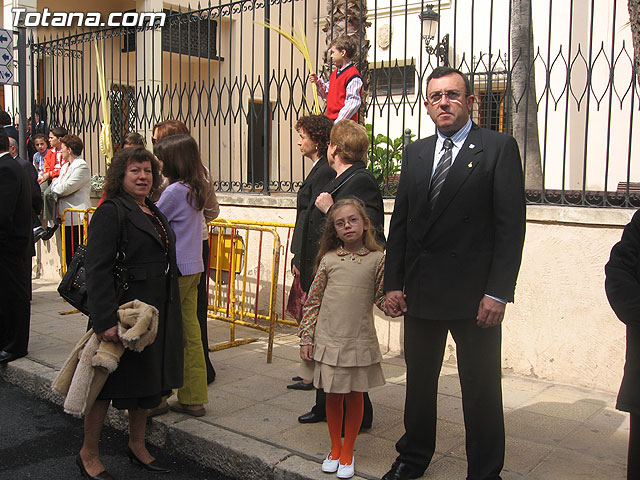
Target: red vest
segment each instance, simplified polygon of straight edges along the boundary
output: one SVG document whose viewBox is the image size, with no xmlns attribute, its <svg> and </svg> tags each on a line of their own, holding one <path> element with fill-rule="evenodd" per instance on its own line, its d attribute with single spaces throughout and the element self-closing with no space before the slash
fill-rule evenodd
<svg viewBox="0 0 640 480">
<path fill-rule="evenodd" d="M 334 121 L 338 117 L 339 111 L 345 106 L 346 90 L 347 84 L 354 78 L 361 78 L 357 68 L 352 64 L 338 75 L 337 73 L 339 69 L 334 70 L 330 77 L 329 87 L 326 102 L 326 116 Z M 351 120 L 358 121 L 358 113 L 356 112 L 351 118 Z"/>
</svg>

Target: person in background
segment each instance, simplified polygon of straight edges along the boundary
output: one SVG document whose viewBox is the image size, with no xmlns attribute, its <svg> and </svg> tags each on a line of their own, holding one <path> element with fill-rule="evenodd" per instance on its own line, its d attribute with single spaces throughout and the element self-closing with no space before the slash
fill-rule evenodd
<svg viewBox="0 0 640 480">
<path fill-rule="evenodd" d="M 319 95 L 326 100 L 326 116 L 332 120 L 337 121 L 344 119 L 358 120 L 358 113 L 361 103 L 361 97 L 360 92 L 363 84 L 360 74 L 352 61 L 358 50 L 358 44 L 354 38 L 344 34 L 330 43 L 332 63 L 338 68 L 331 74 L 329 82 L 325 82 L 315 74 L 310 75 L 309 80 L 317 85 Z"/>
<path fill-rule="evenodd" d="M 0 126 L 2 126 L 9 137 L 12 138 L 19 144 L 19 133 L 14 124 L 9 113 L 3 110 L 0 110 Z"/>
<path fill-rule="evenodd" d="M 206 275 L 202 275 L 198 287 L 198 318 L 200 326 L 207 373 L 207 383 L 210 384 L 215 380 L 216 373 L 211 361 L 209 353 L 207 323 L 207 316 L 208 294 L 206 287 L 207 283 Z M 209 259 L 210 249 L 207 222 L 213 220 L 218 217 L 220 210 L 215 191 L 215 186 L 209 177 L 209 172 L 203 164 L 205 175 L 209 184 L 209 195 L 203 213 L 204 217 L 203 224 L 203 262 L 206 268 Z M 190 134 L 187 127 L 183 122 L 176 120 L 170 119 L 154 125 L 152 140 L 154 144 L 158 141 L 169 136 L 180 134 Z M 157 201 L 163 189 L 168 185 L 168 180 L 164 178 L 160 188 L 152 193 L 152 200 Z M 168 411 L 168 406 L 164 409 Z"/>
<path fill-rule="evenodd" d="M 155 341 L 141 352 L 125 349 L 116 370 L 109 375 L 93 406 L 84 419 L 84 437 L 82 447 L 75 461 L 84 477 L 111 480 L 111 476 L 105 469 L 99 455 L 99 440 L 110 402 L 118 410 L 128 409 L 129 437 L 126 453 L 132 463 L 151 473 L 166 473 L 170 471 L 150 454 L 145 443 L 147 411 L 159 404 L 163 395 L 182 385 L 182 333 L 178 286 L 175 247 L 175 236 L 166 218 L 148 198 L 151 188 L 159 178 L 159 165 L 153 154 L 143 148 L 125 148 L 116 153 L 106 174 L 106 200 L 95 212 L 89 225 L 86 260 L 88 303 L 90 324 L 99 339 L 109 342 L 119 342 L 117 327 L 119 306 L 126 302 L 136 299 L 158 308 L 158 328 Z M 125 228 L 127 240 L 123 265 L 131 272 L 139 272 L 140 276 L 129 277 L 128 288 L 120 293 L 116 290 L 113 272 L 121 234 L 120 228 Z M 130 478 L 140 478 L 137 474 Z"/>
<path fill-rule="evenodd" d="M 60 141 L 60 151 L 63 162 L 63 166 L 58 177 L 54 179 L 50 188 L 57 201 L 57 208 L 60 215 L 67 209 L 87 209 L 91 207 L 90 198 L 90 170 L 85 160 L 81 158 L 84 143 L 77 135 L 65 135 Z M 65 236 L 65 258 L 66 266 L 70 263 L 77 246 L 84 242 L 84 228 L 82 222 L 83 217 L 79 213 L 67 212 L 64 216 L 65 228 L 64 232 Z"/>
<path fill-rule="evenodd" d="M 45 134 L 36 134 L 32 136 L 32 141 L 34 145 L 35 151 L 33 155 L 32 160 L 33 164 L 37 171 L 38 175 L 37 181 L 41 185 L 44 180 L 43 176 L 44 172 L 45 164 L 45 158 L 49 148 Z"/>
<path fill-rule="evenodd" d="M 189 134 L 167 136 L 155 143 L 154 152 L 162 163 L 163 175 L 168 179 L 169 184 L 162 193 L 157 205 L 167 218 L 176 235 L 177 264 L 180 274 L 179 283 L 184 343 L 184 383 L 177 393 L 178 401 L 170 405 L 171 410 L 197 417 L 205 416 L 206 411 L 204 406 L 208 401 L 206 368 L 201 333 L 197 316 L 197 296 L 198 284 L 204 268 L 202 257 L 202 233 L 203 211 L 209 191 L 197 144 Z"/>
<path fill-rule="evenodd" d="M 120 148 L 125 148 L 133 146 L 139 146 L 146 147 L 145 142 L 143 136 L 136 132 L 129 132 L 123 139 L 120 145 Z"/>
<path fill-rule="evenodd" d="M 45 164 L 42 177 L 41 188 L 44 200 L 42 219 L 46 224 L 46 234 L 42 236 L 42 240 L 48 240 L 53 236 L 59 225 L 56 218 L 55 201 L 53 194 L 50 188 L 53 180 L 59 176 L 64 161 L 59 150 L 60 146 L 60 139 L 67 135 L 67 130 L 63 127 L 54 127 L 49 133 L 49 143 L 50 147 L 45 156 Z"/>
</svg>

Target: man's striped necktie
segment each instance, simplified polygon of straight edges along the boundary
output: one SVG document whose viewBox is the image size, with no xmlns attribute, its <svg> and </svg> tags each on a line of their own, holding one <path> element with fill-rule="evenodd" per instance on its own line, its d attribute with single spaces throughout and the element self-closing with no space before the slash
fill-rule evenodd
<svg viewBox="0 0 640 480">
<path fill-rule="evenodd" d="M 431 185 L 429 195 L 429 201 L 434 204 L 440 192 L 452 163 L 452 154 L 453 142 L 449 137 L 444 140 L 444 152 L 437 166 L 431 181 Z"/>
</svg>

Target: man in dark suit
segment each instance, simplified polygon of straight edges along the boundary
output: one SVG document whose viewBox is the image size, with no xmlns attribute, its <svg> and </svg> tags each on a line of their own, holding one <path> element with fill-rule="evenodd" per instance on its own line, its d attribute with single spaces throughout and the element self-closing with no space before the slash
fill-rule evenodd
<svg viewBox="0 0 640 480">
<path fill-rule="evenodd" d="M 0 128 L 0 286 L 0 363 L 6 363 L 26 355 L 29 337 L 30 307 L 26 268 L 26 259 L 30 257 L 32 245 L 31 190 L 27 174 L 8 152 L 9 141 L 5 130 Z"/>
<path fill-rule="evenodd" d="M 47 232 L 41 227 L 39 217 L 42 211 L 43 205 L 42 193 L 37 179 L 38 175 L 36 170 L 33 164 L 19 157 L 18 152 L 18 145 L 14 138 L 9 137 L 9 153 L 12 157 L 21 167 L 29 177 L 31 205 L 31 212 L 33 235 L 38 235 L 38 239 Z M 30 255 L 25 258 L 28 288 L 30 300 L 32 289 L 31 279 L 32 273 L 32 257 L 36 255 L 35 244 L 31 241 Z"/>
<path fill-rule="evenodd" d="M 404 346 L 407 371 L 404 423 L 405 433 L 395 446 L 400 454 L 383 480 L 401 480 L 421 477 L 435 452 L 437 387 L 448 331 L 455 341 L 466 430 L 468 480 L 498 480 L 503 466 L 505 440 L 501 385 L 501 324 L 507 302 L 512 302 L 521 259 L 525 228 L 525 205 L 522 168 L 517 144 L 511 136 L 480 128 L 471 122 L 470 114 L 474 101 L 468 80 L 459 70 L 439 66 L 428 78 L 426 107 L 437 128 L 437 135 L 417 141 L 406 148 L 387 246 L 385 286 L 388 307 L 394 316 L 404 315 Z"/>
</svg>

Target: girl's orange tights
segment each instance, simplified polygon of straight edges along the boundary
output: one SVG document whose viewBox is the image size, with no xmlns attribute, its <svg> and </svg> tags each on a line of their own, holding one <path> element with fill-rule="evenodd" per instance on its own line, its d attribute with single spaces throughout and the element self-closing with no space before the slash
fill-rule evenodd
<svg viewBox="0 0 640 480">
<path fill-rule="evenodd" d="M 363 392 L 351 392 L 347 394 L 326 393 L 326 415 L 331 441 L 331 451 L 330 455 L 333 460 L 340 458 L 340 463 L 344 465 L 352 463 L 354 445 L 362 422 L 364 406 L 363 396 Z M 346 411 L 344 435 L 344 445 L 342 444 L 341 435 L 343 416 L 343 400 L 345 401 L 346 407 Z"/>
</svg>

